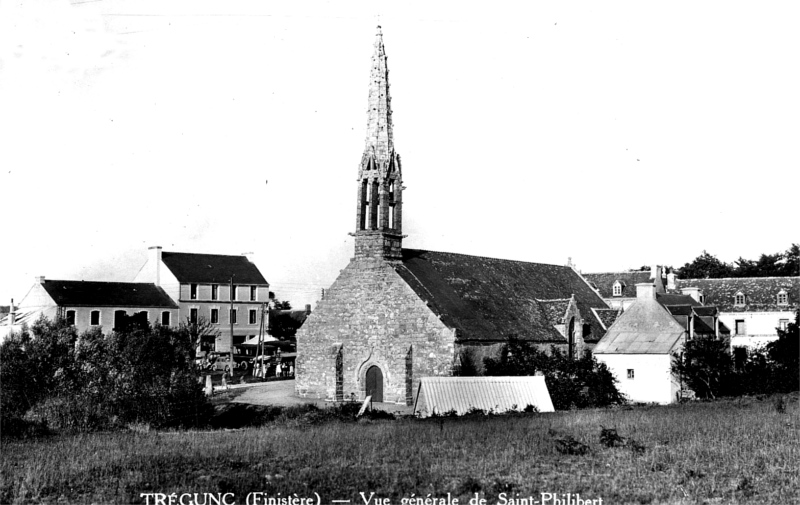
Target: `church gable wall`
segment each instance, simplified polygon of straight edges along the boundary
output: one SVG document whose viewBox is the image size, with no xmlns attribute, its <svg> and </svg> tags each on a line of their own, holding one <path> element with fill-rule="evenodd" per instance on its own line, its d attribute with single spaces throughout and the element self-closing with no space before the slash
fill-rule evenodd
<svg viewBox="0 0 800 505">
<path fill-rule="evenodd" d="M 454 332 L 439 319 L 394 270 L 390 263 L 380 260 L 353 260 L 341 273 L 297 334 L 298 355 L 296 373 L 296 390 L 303 397 L 362 400 L 366 395 L 366 373 L 373 364 L 381 370 L 383 381 L 383 402 L 411 403 L 421 376 L 452 375 L 454 360 Z"/>
</svg>

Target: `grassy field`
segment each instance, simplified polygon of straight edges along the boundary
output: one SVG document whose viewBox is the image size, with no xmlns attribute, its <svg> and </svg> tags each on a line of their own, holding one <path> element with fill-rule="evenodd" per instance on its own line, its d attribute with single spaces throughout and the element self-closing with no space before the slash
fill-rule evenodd
<svg viewBox="0 0 800 505">
<path fill-rule="evenodd" d="M 363 504 L 359 492 L 388 498 L 396 505 L 404 498 L 456 498 L 464 505 L 476 494 L 488 504 L 524 505 L 576 505 L 572 502 L 542 501 L 541 493 L 580 494 L 581 499 L 603 499 L 603 503 L 800 503 L 800 410 L 795 396 L 782 410 L 773 399 L 748 399 L 663 407 L 642 407 L 508 416 L 327 422 L 315 415 L 279 420 L 264 427 L 200 432 L 159 432 L 139 431 L 51 437 L 35 441 L 3 441 L 0 474 L 0 503 L 144 503 L 141 493 L 197 493 L 234 493 L 236 503 L 245 503 L 249 492 L 264 492 L 273 497 L 320 495 L 322 504 L 341 499 Z M 601 443 L 601 427 L 613 428 L 626 440 L 611 447 Z M 411 505 L 438 505 L 442 501 L 411 501 Z M 184 505 L 194 497 L 183 496 Z"/>
</svg>

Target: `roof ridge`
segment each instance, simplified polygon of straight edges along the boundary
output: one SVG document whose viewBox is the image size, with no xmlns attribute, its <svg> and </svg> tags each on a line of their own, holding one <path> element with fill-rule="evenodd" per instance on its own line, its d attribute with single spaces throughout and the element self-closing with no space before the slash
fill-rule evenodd
<svg viewBox="0 0 800 505">
<path fill-rule="evenodd" d="M 247 258 L 247 256 L 243 254 L 230 254 L 208 253 L 195 253 L 191 252 L 169 251 L 162 251 L 162 255 L 165 254 L 177 254 L 197 256 L 213 256 L 228 257 L 243 258 Z"/>
<path fill-rule="evenodd" d="M 471 254 L 457 253 L 445 251 L 439 251 L 424 249 L 419 249 L 403 248 L 402 251 L 412 251 L 427 252 L 443 254 L 449 254 L 458 256 L 462 256 L 485 259 L 503 261 L 526 264 L 532 264 L 552 266 L 563 268 L 572 268 L 566 265 L 560 265 L 549 263 L 543 263 L 531 261 L 516 260 L 512 259 L 492 257 Z"/>
<path fill-rule="evenodd" d="M 796 279 L 800 280 L 800 276 L 770 276 L 766 277 L 735 277 L 713 278 L 695 278 L 685 279 L 677 278 L 676 281 L 688 282 L 689 281 L 711 281 L 734 280 L 746 280 L 765 279 L 763 280 L 772 279 Z"/>
</svg>

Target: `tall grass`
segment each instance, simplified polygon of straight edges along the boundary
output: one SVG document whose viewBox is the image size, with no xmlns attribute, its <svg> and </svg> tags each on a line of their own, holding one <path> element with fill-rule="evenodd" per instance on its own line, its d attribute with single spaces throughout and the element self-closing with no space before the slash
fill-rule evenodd
<svg viewBox="0 0 800 505">
<path fill-rule="evenodd" d="M 583 498 L 603 498 L 604 503 L 727 502 L 800 503 L 800 409 L 795 398 L 780 412 L 771 401 L 752 399 L 664 407 L 643 407 L 505 416 L 413 420 L 309 423 L 308 418 L 277 418 L 267 426 L 230 431 L 176 432 L 137 431 L 54 437 L 32 441 L 3 441 L 0 471 L 0 503 L 58 502 L 143 503 L 140 493 L 235 493 L 239 504 L 250 491 L 308 496 L 318 492 L 325 504 L 336 498 L 360 503 L 359 491 L 394 498 L 428 495 L 460 497 L 463 503 L 477 492 L 494 504 L 499 493 L 522 497 L 543 493 L 580 493 Z M 600 443 L 601 427 L 612 428 L 645 449 L 632 451 L 629 446 L 607 447 Z M 561 453 L 558 441 L 566 438 L 587 445 L 584 455 Z"/>
</svg>

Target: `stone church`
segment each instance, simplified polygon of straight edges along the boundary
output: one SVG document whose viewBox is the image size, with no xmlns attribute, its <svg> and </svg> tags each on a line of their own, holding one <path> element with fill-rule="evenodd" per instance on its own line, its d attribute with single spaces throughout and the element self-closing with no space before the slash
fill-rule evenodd
<svg viewBox="0 0 800 505">
<path fill-rule="evenodd" d="M 575 357 L 590 349 L 605 334 L 604 315 L 611 310 L 590 285 L 571 267 L 402 248 L 403 187 L 401 159 L 394 147 L 386 54 L 379 26 L 372 59 L 366 144 L 358 172 L 356 198 L 355 253 L 297 334 L 296 388 L 298 395 L 335 400 L 362 399 L 371 394 L 373 401 L 412 404 L 420 377 L 456 375 L 467 357 L 481 369 L 483 356 L 496 355 L 510 336 L 526 340 L 546 350 L 555 345 Z"/>
</svg>

